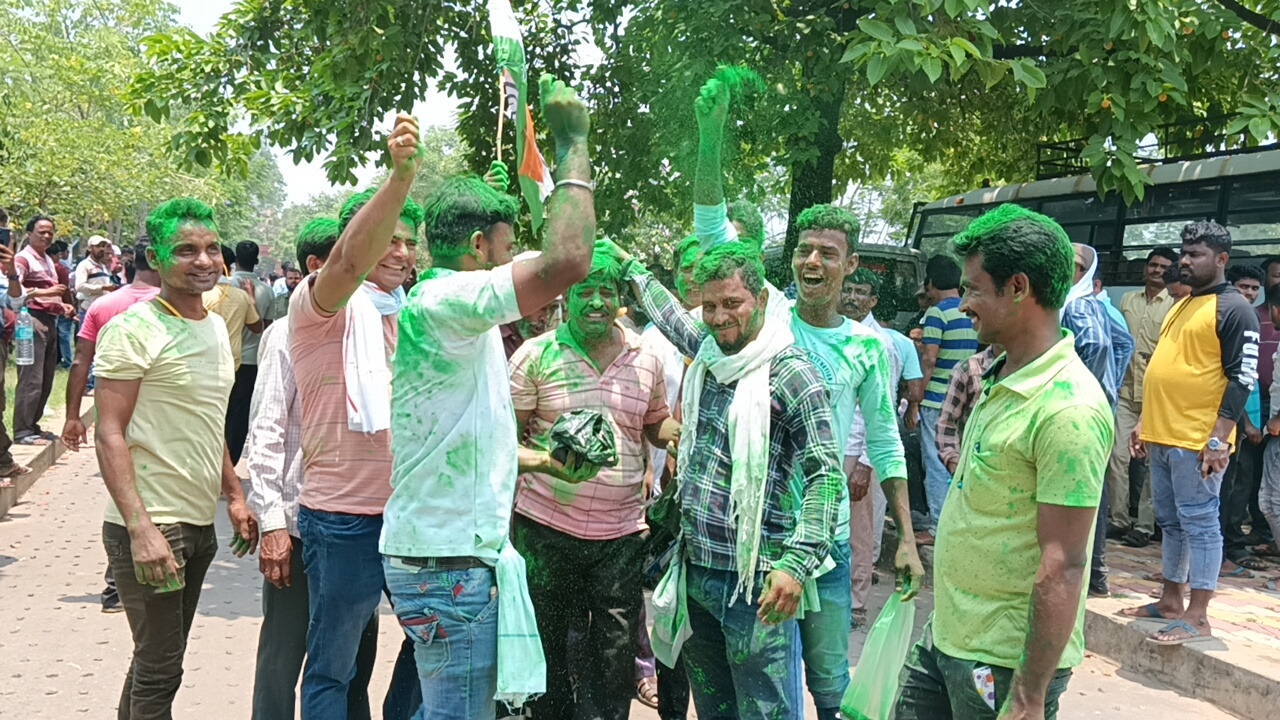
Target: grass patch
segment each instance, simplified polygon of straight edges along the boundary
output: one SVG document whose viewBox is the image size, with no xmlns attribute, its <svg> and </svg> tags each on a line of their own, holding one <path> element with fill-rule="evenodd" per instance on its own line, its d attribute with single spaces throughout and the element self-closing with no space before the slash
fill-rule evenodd
<svg viewBox="0 0 1280 720">
<path fill-rule="evenodd" d="M 11 359 L 5 369 L 5 383 L 4 388 L 5 404 L 3 417 L 7 428 L 11 434 L 13 427 L 13 415 L 17 386 L 17 366 Z M 53 385 L 47 408 L 61 411 L 65 409 L 66 390 L 69 379 L 69 371 L 58 368 L 55 374 Z M 58 433 L 62 430 L 61 423 L 56 427 L 52 427 L 47 418 L 42 424 L 42 429 Z"/>
</svg>

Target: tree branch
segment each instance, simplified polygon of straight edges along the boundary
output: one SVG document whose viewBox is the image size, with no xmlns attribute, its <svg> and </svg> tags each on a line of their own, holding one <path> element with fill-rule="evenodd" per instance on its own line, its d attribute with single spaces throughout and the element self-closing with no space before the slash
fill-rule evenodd
<svg viewBox="0 0 1280 720">
<path fill-rule="evenodd" d="M 1066 53 L 1061 54 L 1051 51 L 1046 46 L 1032 46 L 1016 45 L 1014 46 L 995 46 L 992 50 L 992 58 L 996 60 L 1007 60 L 1025 58 L 1058 58 L 1072 56 L 1079 50 L 1075 45 L 1067 49 Z"/>
<path fill-rule="evenodd" d="M 1275 21 L 1260 13 L 1247 8 L 1235 0 L 1217 0 L 1217 3 L 1234 14 L 1244 22 L 1266 33 L 1280 36 L 1280 22 Z"/>
</svg>

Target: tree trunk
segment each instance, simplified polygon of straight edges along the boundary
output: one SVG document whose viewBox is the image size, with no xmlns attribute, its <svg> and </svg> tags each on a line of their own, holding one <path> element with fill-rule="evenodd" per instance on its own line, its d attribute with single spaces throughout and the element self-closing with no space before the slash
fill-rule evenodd
<svg viewBox="0 0 1280 720">
<path fill-rule="evenodd" d="M 791 186 L 782 267 L 770 268 L 772 281 L 781 288 L 791 282 L 790 259 L 798 242 L 798 231 L 795 222 L 800 213 L 811 206 L 831 202 L 833 198 L 834 166 L 836 157 L 843 147 L 843 141 L 839 133 L 839 123 L 844 97 L 845 84 L 841 81 L 826 98 L 815 101 L 815 109 L 821 121 L 815 144 L 818 154 L 813 161 L 795 164 L 791 168 Z M 807 142 L 802 139 L 792 138 L 792 142 Z"/>
</svg>

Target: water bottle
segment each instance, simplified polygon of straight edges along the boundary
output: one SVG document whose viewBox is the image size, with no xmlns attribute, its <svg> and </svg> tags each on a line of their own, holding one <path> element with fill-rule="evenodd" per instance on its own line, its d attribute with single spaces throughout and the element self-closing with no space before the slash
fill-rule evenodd
<svg viewBox="0 0 1280 720">
<path fill-rule="evenodd" d="M 16 330 L 15 334 L 17 350 L 16 364 L 20 366 L 33 365 L 35 360 L 34 339 L 34 329 L 32 319 L 27 308 L 22 307 L 16 322 Z"/>
</svg>

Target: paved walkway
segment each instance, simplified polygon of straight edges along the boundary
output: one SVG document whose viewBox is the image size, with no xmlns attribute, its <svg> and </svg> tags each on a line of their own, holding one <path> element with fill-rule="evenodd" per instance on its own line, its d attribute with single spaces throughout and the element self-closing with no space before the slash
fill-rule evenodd
<svg viewBox="0 0 1280 720">
<path fill-rule="evenodd" d="M 1268 571 L 1254 571 L 1251 579 L 1220 578 L 1218 590 L 1209 608 L 1210 620 L 1214 634 L 1228 643 L 1241 643 L 1252 645 L 1280 656 L 1280 594 L 1262 588 L 1267 579 L 1280 578 L 1280 564 Z M 1150 574 L 1161 572 L 1161 551 L 1158 542 L 1141 549 L 1134 549 L 1112 540 L 1108 545 L 1108 564 L 1111 569 L 1110 579 L 1113 595 L 1131 595 L 1135 604 L 1149 600 L 1148 595 L 1160 587 L 1160 583 L 1149 579 Z"/>
<path fill-rule="evenodd" d="M 0 526 L 0 607 L 5 619 L 0 637 L 0 717 L 39 720 L 65 720 L 71 718 L 114 718 L 122 678 L 132 650 L 125 616 L 101 614 L 98 599 L 104 562 L 99 532 L 106 497 L 91 449 L 64 456 L 59 464 L 43 475 Z M 185 663 L 186 674 L 174 708 L 177 718 L 248 719 L 260 605 L 261 580 L 255 559 L 238 560 L 222 547 L 208 575 Z M 1065 720 L 1122 716 L 1129 720 L 1214 720 L 1231 717 L 1205 703 L 1181 697 L 1160 684 L 1134 676 L 1092 656 L 1075 674 L 1060 716 Z M 379 665 L 371 682 L 377 700 L 389 682 L 390 664 L 402 636 L 384 607 Z M 636 703 L 632 717 L 638 720 L 656 720 L 656 714 Z M 218 519 L 219 537 L 230 537 L 223 512 Z M 852 654 L 858 654 L 864 634 L 855 632 Z M 918 621 L 922 623 L 931 598 L 925 597 Z M 877 586 L 877 610 L 887 590 Z M 810 707 L 805 717 L 815 718 Z"/>
</svg>

